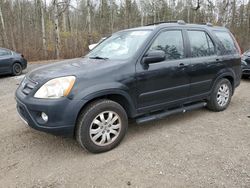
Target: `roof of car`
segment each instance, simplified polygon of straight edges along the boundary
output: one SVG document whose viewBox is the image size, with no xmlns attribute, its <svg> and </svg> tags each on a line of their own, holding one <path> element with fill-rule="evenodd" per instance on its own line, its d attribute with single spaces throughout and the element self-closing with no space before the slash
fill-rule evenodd
<svg viewBox="0 0 250 188">
<path fill-rule="evenodd" d="M 177 23 L 179 22 L 172 23 L 174 22 L 168 23 L 169 22 L 163 23 L 165 22 L 161 22 L 159 23 L 151 24 L 147 26 L 138 27 L 129 29 L 127 29 L 127 31 L 136 30 L 150 30 L 161 29 L 167 27 L 174 27 L 191 28 L 197 28 L 204 29 L 219 30 L 226 31 L 227 29 L 227 28 L 219 26 L 215 26 L 209 23 L 203 24 L 186 24 L 185 22 Z"/>
</svg>

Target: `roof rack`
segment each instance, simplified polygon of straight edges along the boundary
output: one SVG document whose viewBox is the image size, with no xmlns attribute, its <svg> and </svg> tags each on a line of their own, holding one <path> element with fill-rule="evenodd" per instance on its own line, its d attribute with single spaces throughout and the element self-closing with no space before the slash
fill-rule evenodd
<svg viewBox="0 0 250 188">
<path fill-rule="evenodd" d="M 170 20 L 168 21 L 162 21 L 154 23 L 148 24 L 145 26 L 157 25 L 167 23 L 177 23 L 181 25 L 185 25 L 186 24 L 185 21 L 181 20 Z"/>
</svg>

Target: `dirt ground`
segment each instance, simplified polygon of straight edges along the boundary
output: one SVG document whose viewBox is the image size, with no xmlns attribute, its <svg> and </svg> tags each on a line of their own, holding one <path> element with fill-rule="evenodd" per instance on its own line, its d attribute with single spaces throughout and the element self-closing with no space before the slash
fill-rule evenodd
<svg viewBox="0 0 250 188">
<path fill-rule="evenodd" d="M 236 91 L 229 108 L 225 112 L 216 113 L 203 109 L 198 110 L 184 114 L 175 115 L 160 121 L 142 125 L 130 124 L 127 135 L 120 146 L 109 152 L 97 155 L 91 154 L 81 149 L 73 139 L 54 136 L 34 130 L 25 125 L 19 118 L 15 107 L 14 92 L 22 78 L 5 76 L 0 78 L 0 187 L 231 187 L 250 187 L 250 80 L 243 80 L 240 86 Z M 39 64 L 30 64 L 29 70 L 41 65 Z"/>
</svg>

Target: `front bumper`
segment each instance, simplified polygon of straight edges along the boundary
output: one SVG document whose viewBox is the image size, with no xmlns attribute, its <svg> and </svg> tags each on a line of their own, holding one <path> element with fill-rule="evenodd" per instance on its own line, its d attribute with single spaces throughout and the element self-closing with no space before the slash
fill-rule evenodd
<svg viewBox="0 0 250 188">
<path fill-rule="evenodd" d="M 246 61 L 242 60 L 241 69 L 242 67 L 242 75 L 247 75 L 248 76 L 249 75 L 250 77 L 250 65 L 248 60 L 248 64 Z"/>
<path fill-rule="evenodd" d="M 248 68 L 242 68 L 242 75 L 246 75 L 250 76 L 250 67 Z"/>
<path fill-rule="evenodd" d="M 21 58 L 21 62 L 23 70 L 27 68 L 27 60 L 23 58 L 22 60 Z"/>
<path fill-rule="evenodd" d="M 28 96 L 22 93 L 21 89 L 18 88 L 16 92 L 17 111 L 21 117 L 21 119 L 25 122 L 31 127 L 37 130 L 57 135 L 69 136 L 73 136 L 78 114 L 86 101 L 81 101 L 71 100 L 67 98 L 58 99 L 54 100 L 42 99 L 36 99 L 30 96 Z M 42 111 L 48 115 L 48 120 L 46 123 L 41 117 Z"/>
</svg>

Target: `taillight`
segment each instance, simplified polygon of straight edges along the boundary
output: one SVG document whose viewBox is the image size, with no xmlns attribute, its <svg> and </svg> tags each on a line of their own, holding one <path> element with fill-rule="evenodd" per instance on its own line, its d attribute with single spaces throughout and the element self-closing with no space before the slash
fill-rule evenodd
<svg viewBox="0 0 250 188">
<path fill-rule="evenodd" d="M 25 55 L 21 54 L 21 57 L 24 58 L 24 56 Z"/>
</svg>

